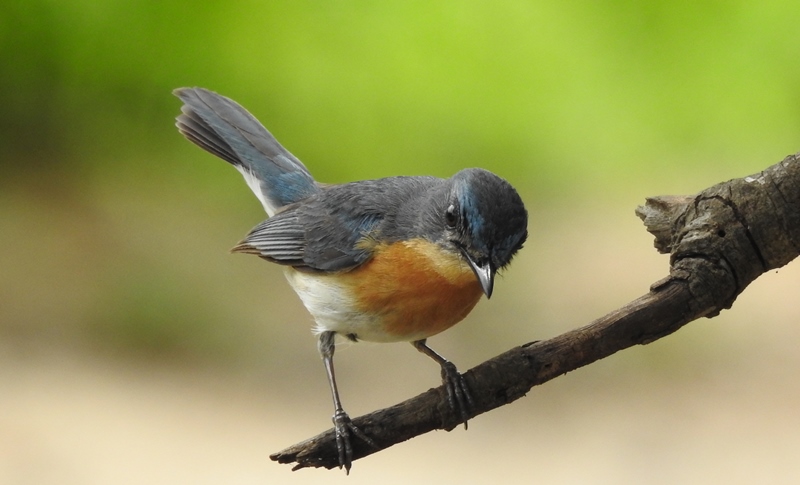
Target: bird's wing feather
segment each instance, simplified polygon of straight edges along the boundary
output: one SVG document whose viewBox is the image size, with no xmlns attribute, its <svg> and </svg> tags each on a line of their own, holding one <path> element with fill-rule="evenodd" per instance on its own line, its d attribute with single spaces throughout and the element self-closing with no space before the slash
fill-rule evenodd
<svg viewBox="0 0 800 485">
<path fill-rule="evenodd" d="M 428 189 L 442 184 L 442 180 L 431 177 L 393 177 L 385 179 L 360 181 L 346 184 L 321 187 L 319 192 L 301 202 L 287 206 L 279 213 L 255 227 L 233 251 L 258 255 L 270 261 L 312 271 L 327 272 L 346 271 L 355 268 L 369 260 L 380 243 L 390 243 L 408 238 L 419 212 L 417 207 L 422 201 L 421 195 Z M 411 218 L 403 223 L 404 230 L 398 230 L 398 216 L 402 213 Z"/>
<path fill-rule="evenodd" d="M 284 211 L 263 222 L 251 230 L 244 240 L 234 247 L 232 251 L 254 254 L 272 262 L 308 270 L 324 272 L 345 271 L 356 267 L 367 261 L 372 255 L 373 247 L 369 242 L 378 229 L 382 216 L 373 212 L 369 215 L 362 213 L 356 216 L 339 212 L 331 213 L 317 209 L 307 201 L 301 206 L 290 206 Z"/>
</svg>

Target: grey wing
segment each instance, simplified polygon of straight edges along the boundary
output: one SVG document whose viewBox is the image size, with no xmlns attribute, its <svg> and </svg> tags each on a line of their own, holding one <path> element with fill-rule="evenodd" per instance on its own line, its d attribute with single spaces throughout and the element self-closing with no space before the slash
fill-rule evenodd
<svg viewBox="0 0 800 485">
<path fill-rule="evenodd" d="M 393 177 L 385 179 L 370 180 L 325 187 L 318 193 L 301 202 L 288 206 L 281 212 L 255 227 L 233 251 L 254 254 L 273 262 L 321 272 L 347 271 L 359 266 L 371 258 L 379 240 L 390 242 L 399 240 L 408 235 L 403 231 L 397 231 L 397 219 L 400 208 L 414 219 L 420 212 L 419 206 L 429 199 L 420 196 L 430 189 L 442 186 L 443 180 L 430 177 Z"/>
<path fill-rule="evenodd" d="M 303 258 L 306 246 L 305 232 L 296 215 L 287 214 L 283 218 L 280 214 L 261 223 L 252 229 L 244 239 L 232 249 L 232 252 L 239 252 L 257 255 L 267 260 L 280 264 L 295 266 L 304 266 Z"/>
<path fill-rule="evenodd" d="M 308 215 L 308 211 L 289 207 L 287 210 L 276 215 L 253 228 L 250 232 L 232 251 L 257 255 L 266 260 L 276 263 L 313 271 L 326 272 L 345 271 L 356 267 L 369 260 L 372 255 L 372 249 L 369 244 L 364 244 L 365 239 L 370 237 L 380 221 L 379 217 L 362 217 L 355 226 L 344 224 L 334 215 Z"/>
</svg>

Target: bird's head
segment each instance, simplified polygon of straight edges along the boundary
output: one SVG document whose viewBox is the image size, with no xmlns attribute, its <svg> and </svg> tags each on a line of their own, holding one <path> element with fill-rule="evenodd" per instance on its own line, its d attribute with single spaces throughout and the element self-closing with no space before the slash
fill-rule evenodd
<svg viewBox="0 0 800 485">
<path fill-rule="evenodd" d="M 473 168 L 461 170 L 451 177 L 443 200 L 436 201 L 437 214 L 429 214 L 436 219 L 442 231 L 437 239 L 449 250 L 458 251 L 466 260 L 475 274 L 486 296 L 491 297 L 495 273 L 506 267 L 527 238 L 527 212 L 517 191 L 505 180 L 484 169 Z"/>
</svg>

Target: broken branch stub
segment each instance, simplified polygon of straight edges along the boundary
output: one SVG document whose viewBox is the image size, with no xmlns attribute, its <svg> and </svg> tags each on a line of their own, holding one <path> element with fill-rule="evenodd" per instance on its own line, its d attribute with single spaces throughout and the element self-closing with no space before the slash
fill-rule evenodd
<svg viewBox="0 0 800 485">
<path fill-rule="evenodd" d="M 793 155 L 757 174 L 718 184 L 692 196 L 664 196 L 648 198 L 645 205 L 637 208 L 636 213 L 644 222 L 648 231 L 656 237 L 655 246 L 659 251 L 671 254 L 671 278 L 689 280 L 694 295 L 713 300 L 714 309 L 705 316 L 713 316 L 723 309 L 730 308 L 737 296 L 754 280 L 766 271 L 783 266 L 800 254 L 800 160 L 797 155 Z"/>
</svg>

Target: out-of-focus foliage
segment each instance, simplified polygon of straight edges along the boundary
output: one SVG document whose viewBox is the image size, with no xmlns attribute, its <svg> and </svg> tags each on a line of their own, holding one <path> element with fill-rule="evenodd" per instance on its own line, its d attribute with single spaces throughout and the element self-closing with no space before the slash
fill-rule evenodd
<svg viewBox="0 0 800 485">
<path fill-rule="evenodd" d="M 206 298 L 209 284 L 234 271 L 213 268 L 216 252 L 261 218 L 257 205 L 230 168 L 189 145 L 171 125 L 180 103 L 169 92 L 176 87 L 200 85 L 230 96 L 247 107 L 324 182 L 335 182 L 400 174 L 448 175 L 465 166 L 483 166 L 512 180 L 532 208 L 553 214 L 567 200 L 639 201 L 650 192 L 693 191 L 724 178 L 750 173 L 800 148 L 800 45 L 795 36 L 800 7 L 796 2 L 637 2 L 615 1 L 383 2 L 32 0 L 0 4 L 0 183 L 3 225 L 0 286 L 0 330 L 46 335 L 50 327 L 86 329 L 102 343 L 126 341 L 132 346 L 181 348 L 194 342 L 198 353 L 227 333 L 213 323 L 240 306 L 227 297 Z"/>
<path fill-rule="evenodd" d="M 737 161 L 770 154 L 791 145 L 799 119 L 800 45 L 793 35 L 800 8 L 793 2 L 579 2 L 310 2 L 54 1 L 5 2 L 0 9 L 3 68 L 0 84 L 3 159 L 35 156 L 33 161 L 9 164 L 14 171 L 82 165 L 114 176 L 119 163 L 135 165 L 146 175 L 154 172 L 142 159 L 162 155 L 180 142 L 168 126 L 177 104 L 168 91 L 182 85 L 204 85 L 243 102 L 320 173 L 335 179 L 433 171 L 444 175 L 461 166 L 479 164 L 522 173 L 531 180 L 564 183 L 574 176 L 592 178 L 610 170 L 621 175 L 666 161 L 693 164 L 703 156 Z"/>
</svg>

